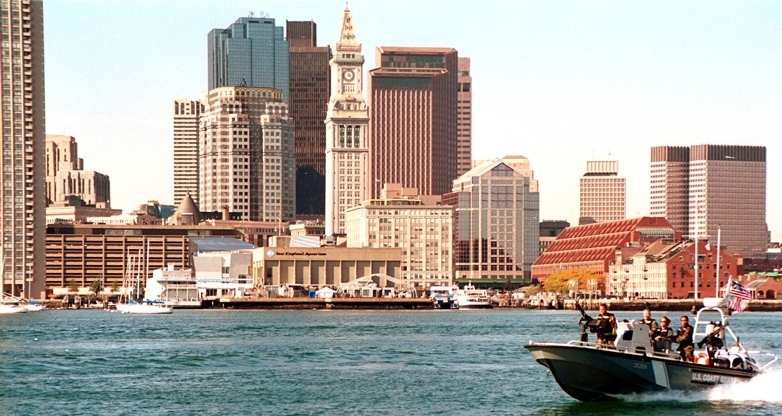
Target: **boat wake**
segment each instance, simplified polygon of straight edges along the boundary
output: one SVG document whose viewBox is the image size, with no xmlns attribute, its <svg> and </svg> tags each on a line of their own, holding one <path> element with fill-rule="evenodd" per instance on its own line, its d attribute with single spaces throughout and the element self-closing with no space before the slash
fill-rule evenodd
<svg viewBox="0 0 782 416">
<path fill-rule="evenodd" d="M 620 400 L 631 403 L 660 401 L 688 403 L 701 402 L 738 402 L 771 403 L 782 403 L 782 369 L 777 368 L 769 370 L 744 383 L 717 385 L 710 389 L 687 392 L 670 390 L 662 392 L 636 394 L 619 396 Z"/>
</svg>

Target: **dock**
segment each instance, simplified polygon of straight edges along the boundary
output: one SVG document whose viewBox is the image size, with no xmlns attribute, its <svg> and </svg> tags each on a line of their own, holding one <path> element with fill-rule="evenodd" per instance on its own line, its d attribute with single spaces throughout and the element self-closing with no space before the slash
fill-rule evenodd
<svg viewBox="0 0 782 416">
<path fill-rule="evenodd" d="M 256 298 L 246 297 L 244 298 L 220 298 L 202 301 L 202 307 L 207 308 L 238 309 L 412 309 L 433 309 L 433 304 L 431 300 L 426 298 L 307 298 Z"/>
</svg>

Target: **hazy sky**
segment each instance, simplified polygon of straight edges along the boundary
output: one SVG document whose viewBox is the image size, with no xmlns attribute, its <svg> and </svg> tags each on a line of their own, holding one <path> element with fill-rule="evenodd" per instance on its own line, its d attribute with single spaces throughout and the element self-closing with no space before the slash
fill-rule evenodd
<svg viewBox="0 0 782 416">
<path fill-rule="evenodd" d="M 510 154 L 527 156 L 540 183 L 541 219 L 565 219 L 575 225 L 578 215 L 578 182 L 588 159 L 616 159 L 627 182 L 627 217 L 648 215 L 650 147 L 657 145 L 734 144 L 767 146 L 768 163 L 767 217 L 773 240 L 782 240 L 782 143 L 782 2 L 778 1 L 365 1 L 349 3 L 366 60 L 364 71 L 374 68 L 375 46 L 435 46 L 456 48 L 461 56 L 471 57 L 473 84 L 473 158 L 488 159 Z M 318 46 L 335 43 L 345 3 L 338 1 L 49 1 L 44 2 L 47 133 L 75 136 L 86 168 L 110 175 L 113 207 L 128 211 L 149 200 L 173 203 L 173 99 L 202 97 L 207 87 L 207 33 L 214 28 L 224 28 L 250 12 L 266 13 L 284 28 L 286 20 L 313 20 L 317 25 Z"/>
</svg>

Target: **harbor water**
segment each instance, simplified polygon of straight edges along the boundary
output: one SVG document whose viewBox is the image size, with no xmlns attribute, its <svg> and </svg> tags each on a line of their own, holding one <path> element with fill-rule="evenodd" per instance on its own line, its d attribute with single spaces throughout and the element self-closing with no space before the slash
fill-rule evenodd
<svg viewBox="0 0 782 416">
<path fill-rule="evenodd" d="M 561 391 L 545 368 L 536 363 L 522 346 L 531 340 L 561 342 L 579 338 L 578 312 L 497 309 L 478 311 L 427 310 L 423 311 L 250 310 L 179 310 L 171 315 L 138 316 L 100 311 L 54 311 L 0 316 L 0 415 L 66 414 L 71 415 L 187 415 L 202 414 L 247 415 L 390 415 L 424 414 L 495 415 L 673 414 L 680 415 L 723 414 L 782 415 L 782 362 L 748 383 L 718 387 L 695 393 L 670 392 L 628 396 L 611 403 L 579 403 Z M 740 313 L 731 318 L 731 326 L 748 349 L 782 354 L 782 313 Z M 616 312 L 617 319 L 636 319 L 640 312 Z M 769 358 L 756 354 L 757 361 L 766 362 Z"/>
</svg>

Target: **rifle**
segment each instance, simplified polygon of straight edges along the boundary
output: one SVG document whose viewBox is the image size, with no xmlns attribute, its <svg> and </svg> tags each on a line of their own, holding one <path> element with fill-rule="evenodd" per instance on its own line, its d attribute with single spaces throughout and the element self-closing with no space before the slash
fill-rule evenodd
<svg viewBox="0 0 782 416">
<path fill-rule="evenodd" d="M 579 299 L 575 299 L 575 305 L 578 310 L 581 314 L 581 318 L 579 320 L 579 324 L 582 328 L 581 335 L 581 342 L 588 342 L 588 335 L 586 331 L 590 324 L 594 319 L 587 314 L 579 303 Z"/>
<path fill-rule="evenodd" d="M 702 348 L 704 344 L 707 344 L 714 349 L 718 349 L 722 348 L 723 344 L 722 339 L 717 336 L 724 328 L 728 324 L 725 325 L 715 324 L 715 330 L 708 334 L 699 342 L 697 344 L 699 348 Z"/>
</svg>

